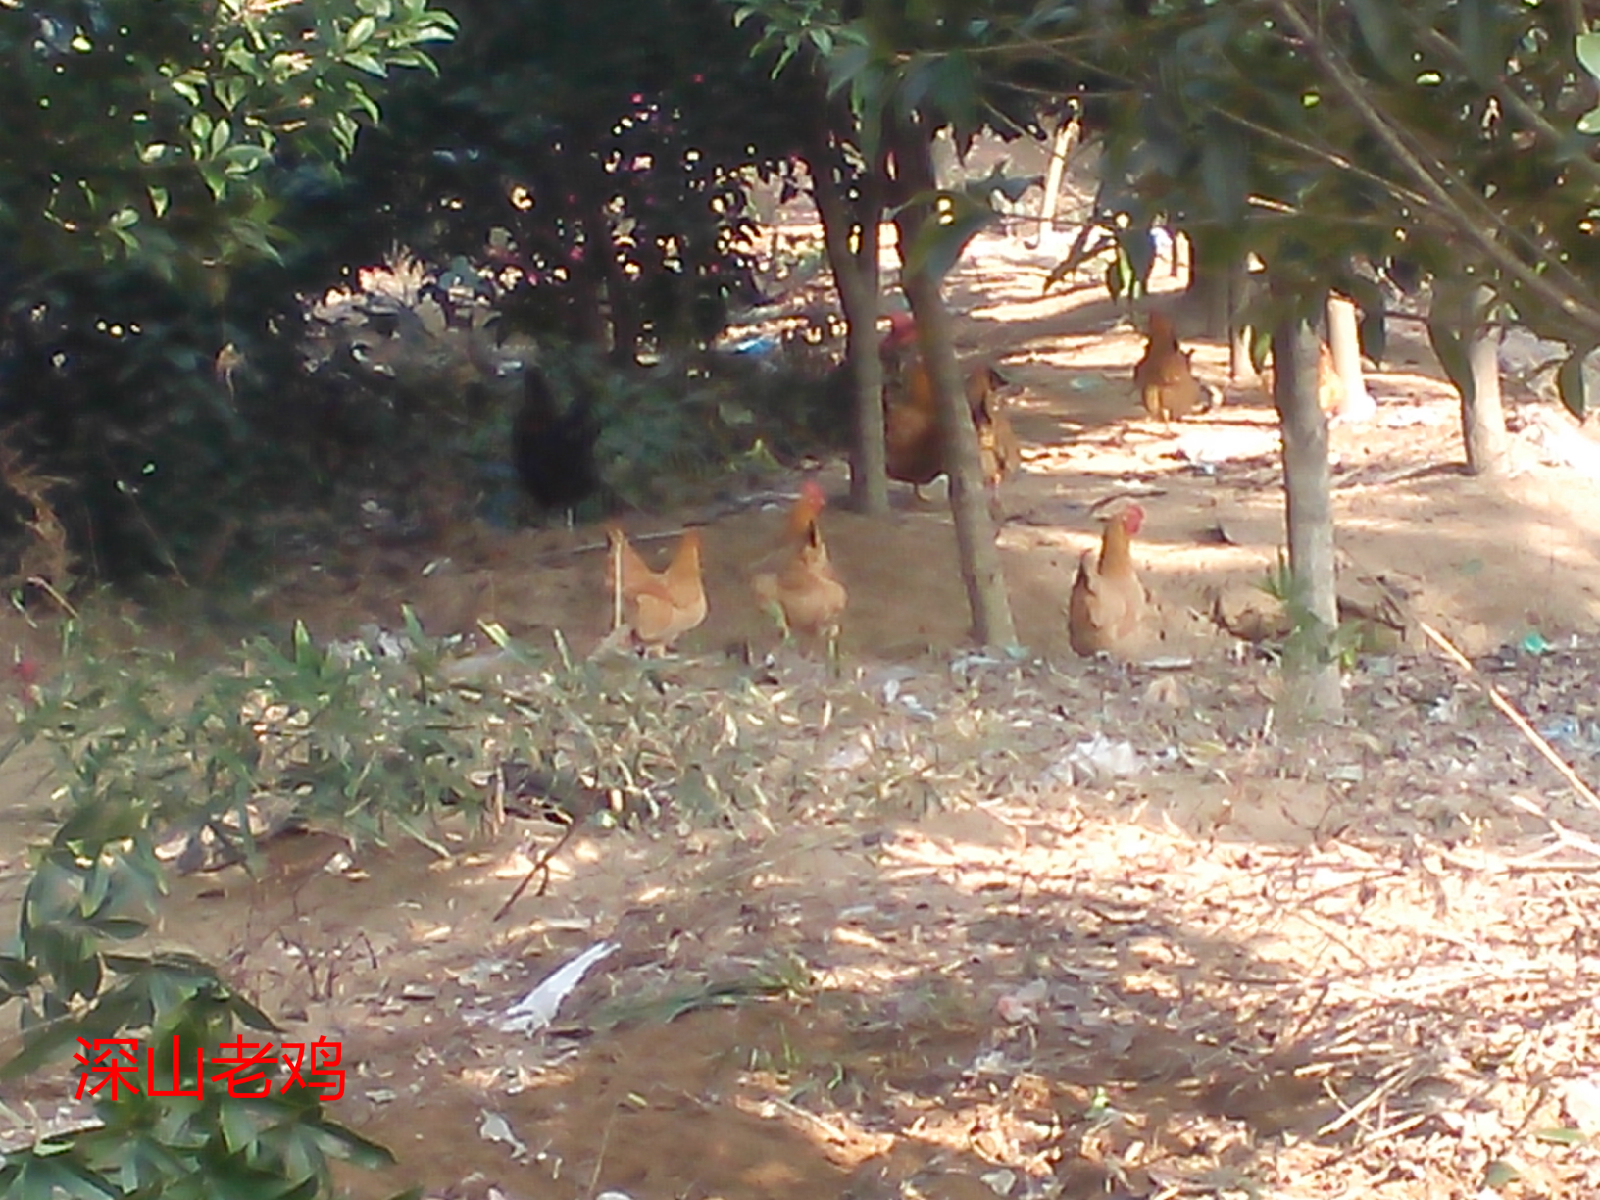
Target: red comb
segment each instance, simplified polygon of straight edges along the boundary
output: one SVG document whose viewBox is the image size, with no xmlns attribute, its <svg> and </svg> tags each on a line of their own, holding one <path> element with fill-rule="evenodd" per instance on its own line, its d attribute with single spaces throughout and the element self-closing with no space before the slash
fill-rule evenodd
<svg viewBox="0 0 1600 1200">
<path fill-rule="evenodd" d="M 917 336 L 917 329 L 914 316 L 909 312 L 895 311 L 888 316 L 890 329 L 883 340 L 892 346 L 902 345 L 915 340 Z"/>
</svg>

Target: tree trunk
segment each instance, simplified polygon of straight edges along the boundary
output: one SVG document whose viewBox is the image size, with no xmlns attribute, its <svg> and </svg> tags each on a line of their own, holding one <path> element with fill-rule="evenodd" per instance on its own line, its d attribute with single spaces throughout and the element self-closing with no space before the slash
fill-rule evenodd
<svg viewBox="0 0 1600 1200">
<path fill-rule="evenodd" d="M 1509 442 L 1503 409 L 1498 351 L 1502 331 L 1487 327 L 1484 318 L 1494 296 L 1488 288 L 1475 288 L 1460 332 L 1467 349 L 1472 387 L 1461 390 L 1463 432 L 1468 468 L 1473 475 L 1501 476 L 1507 472 Z"/>
<path fill-rule="evenodd" d="M 1282 321 L 1273 332 L 1274 402 L 1279 415 L 1282 438 L 1290 578 L 1289 610 L 1295 628 L 1284 661 L 1289 713 L 1321 719 L 1337 719 L 1342 713 L 1341 667 L 1331 651 L 1338 620 L 1327 423 L 1318 401 L 1317 375 L 1320 350 L 1318 336 L 1306 321 Z"/>
<path fill-rule="evenodd" d="M 1028 243 L 1029 249 L 1045 244 L 1052 233 L 1066 168 L 1070 159 L 1079 128 L 1076 111 L 1064 115 L 1053 137 L 1051 154 L 1047 168 L 1036 236 Z"/>
<path fill-rule="evenodd" d="M 604 300 L 604 279 L 590 242 L 590 234 L 573 194 L 568 191 L 569 181 L 578 167 L 567 154 L 555 150 L 548 166 L 549 177 L 557 182 L 545 189 L 552 197 L 570 236 L 573 229 L 583 232 L 583 241 L 580 246 L 566 245 L 567 264 L 570 271 L 574 310 L 563 331 L 576 342 L 603 352 L 608 351 L 611 341 Z M 527 241 L 523 240 L 522 253 L 527 261 Z"/>
<path fill-rule="evenodd" d="M 1341 388 L 1340 417 L 1343 421 L 1362 424 L 1373 419 L 1377 405 L 1366 388 L 1361 367 L 1358 325 L 1355 305 L 1343 296 L 1329 295 L 1326 307 L 1329 347 Z"/>
<path fill-rule="evenodd" d="M 897 211 L 896 222 L 902 266 L 902 281 L 919 330 L 920 351 L 929 373 L 941 421 L 951 506 L 962 572 L 973 620 L 973 637 L 981 646 L 1010 648 L 1018 642 L 984 485 L 980 450 L 960 368 L 953 349 L 950 320 L 939 281 L 924 265 L 911 263 L 918 233 L 930 218 L 929 196 L 935 185 L 930 139 L 922 124 L 914 119 L 900 121 L 892 131 Z"/>
<path fill-rule="evenodd" d="M 866 181 L 854 214 L 843 193 L 843 157 L 820 121 L 812 136 L 809 163 L 813 196 L 822 219 L 825 247 L 847 326 L 847 355 L 854 393 L 854 425 L 851 461 L 851 501 L 856 510 L 873 516 L 890 512 L 884 436 L 883 375 L 878 349 L 879 284 L 878 257 L 882 215 L 881 178 Z M 859 239 L 853 251 L 852 239 Z"/>
<path fill-rule="evenodd" d="M 581 265 L 599 288 L 603 287 L 609 318 L 611 360 L 622 366 L 636 366 L 641 324 L 619 256 L 611 220 L 606 210 L 606 181 L 599 154 L 590 154 L 574 143 L 561 150 L 561 168 L 575 196 L 576 220 L 584 236 L 584 255 Z"/>
<path fill-rule="evenodd" d="M 1185 290 L 1184 307 L 1200 317 L 1202 335 L 1217 338 L 1230 337 L 1238 310 L 1239 290 L 1236 278 L 1244 273 L 1244 261 L 1220 260 L 1203 235 L 1189 237 L 1190 277 Z M 1174 262 L 1177 254 L 1176 243 L 1174 239 Z"/>
<path fill-rule="evenodd" d="M 1254 365 L 1251 361 L 1250 354 L 1251 329 L 1242 323 L 1241 317 L 1244 301 L 1244 271 L 1242 263 L 1239 271 L 1229 273 L 1227 280 L 1227 302 L 1228 316 L 1226 330 L 1226 337 L 1228 348 L 1228 378 L 1230 384 L 1236 385 L 1247 375 L 1255 377 Z"/>
</svg>

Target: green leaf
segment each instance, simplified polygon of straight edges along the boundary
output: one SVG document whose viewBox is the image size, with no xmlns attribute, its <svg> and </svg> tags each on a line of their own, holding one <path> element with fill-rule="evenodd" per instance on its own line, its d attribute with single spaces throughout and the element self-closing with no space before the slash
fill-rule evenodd
<svg viewBox="0 0 1600 1200">
<path fill-rule="evenodd" d="M 1483 1187 L 1492 1191 L 1497 1191 L 1522 1178 L 1521 1173 L 1515 1166 L 1503 1159 L 1497 1159 L 1490 1162 L 1486 1167 L 1483 1179 Z"/>
<path fill-rule="evenodd" d="M 1494 40 L 1495 13 L 1492 0 L 1457 0 L 1458 43 L 1462 56 L 1475 80 L 1481 83 L 1492 83 L 1502 68 L 1504 60 Z"/>
<path fill-rule="evenodd" d="M 1587 1145 L 1589 1139 L 1580 1129 L 1571 1127 L 1546 1127 L 1533 1130 L 1533 1137 L 1538 1141 L 1550 1144 L 1569 1146 Z"/>
<path fill-rule="evenodd" d="M 1576 39 L 1576 52 L 1579 62 L 1590 75 L 1600 79 L 1600 33 L 1590 32 L 1581 34 Z"/>
<path fill-rule="evenodd" d="M 303 620 L 297 619 L 292 632 L 293 664 L 301 670 L 318 669 L 322 665 L 323 657 L 317 649 Z"/>
<path fill-rule="evenodd" d="M 1358 339 L 1362 353 L 1375 364 L 1382 364 L 1387 344 L 1387 325 L 1384 311 L 1380 308 L 1375 310 L 1363 310 L 1358 326 Z"/>
<path fill-rule="evenodd" d="M 23 1049 L 0 1067 L 0 1079 L 16 1079 L 25 1077 L 45 1067 L 60 1067 L 71 1062 L 73 1054 L 82 1050 L 76 1039 L 80 1036 L 94 1037 L 97 1033 L 81 1021 L 67 1019 L 45 1025 L 38 1026 L 24 1034 Z"/>
<path fill-rule="evenodd" d="M 0 985 L 9 990 L 14 995 L 20 994 L 37 982 L 38 975 L 32 964 L 22 958 L 10 955 L 0 956 Z"/>
<path fill-rule="evenodd" d="M 331 1121 L 319 1119 L 305 1122 L 318 1133 L 319 1140 L 329 1152 L 355 1164 L 371 1169 L 375 1169 L 392 1165 L 395 1161 L 393 1154 L 383 1145 L 366 1138 L 345 1126 Z"/>
<path fill-rule="evenodd" d="M 370 15 L 365 15 L 353 22 L 346 36 L 346 47 L 350 50 L 355 50 L 366 44 L 375 34 L 377 27 L 376 19 Z"/>
<path fill-rule="evenodd" d="M 1272 338 L 1270 327 L 1263 325 L 1250 327 L 1249 356 L 1253 370 L 1258 374 L 1262 372 L 1270 355 Z"/>
<path fill-rule="evenodd" d="M 1409 83 L 1414 72 L 1412 61 L 1406 48 L 1414 44 L 1398 27 L 1392 5 L 1382 0 L 1350 0 L 1365 47 L 1379 66 L 1393 81 Z"/>
<path fill-rule="evenodd" d="M 81 1200 L 100 1200 L 122 1196 L 122 1191 L 81 1165 L 61 1156 L 43 1157 L 35 1148 L 35 1152 L 24 1152 L 22 1167 L 7 1194 L 22 1200 L 49 1200 L 61 1195 Z"/>
<path fill-rule="evenodd" d="M 1464 318 L 1464 306 L 1459 288 L 1447 286 L 1442 283 L 1435 289 L 1426 324 L 1429 341 L 1444 372 L 1465 402 L 1470 403 L 1475 395 L 1475 383 L 1471 368 L 1467 338 L 1475 331 L 1462 329 Z"/>
<path fill-rule="evenodd" d="M 1587 384 L 1584 371 L 1584 364 L 1589 354 L 1594 350 L 1595 346 L 1585 346 L 1569 355 L 1558 370 L 1557 377 L 1558 392 L 1565 407 L 1580 421 L 1584 419 L 1590 407 L 1587 401 Z"/>
<path fill-rule="evenodd" d="M 250 84 L 247 79 L 237 76 L 218 79 L 212 85 L 213 92 L 226 112 L 232 113 L 248 93 Z"/>
<path fill-rule="evenodd" d="M 1232 124 L 1216 121 L 1209 123 L 1201 145 L 1201 172 L 1207 198 L 1217 219 L 1226 226 L 1238 221 L 1245 208 L 1249 177 L 1248 155 L 1242 134 Z"/>
<path fill-rule="evenodd" d="M 257 1157 L 254 1151 L 263 1126 L 250 1105 L 231 1096 L 221 1100 L 217 1117 L 219 1129 L 228 1152 L 236 1154 L 246 1150 L 252 1151 L 249 1157 Z"/>
<path fill-rule="evenodd" d="M 906 265 L 911 273 L 925 273 L 936 279 L 942 279 L 955 264 L 971 241 L 977 234 L 997 221 L 997 216 L 987 204 L 981 204 L 963 193 L 940 192 L 935 201 L 935 215 L 922 223 L 911 246 Z"/>
<path fill-rule="evenodd" d="M 382 78 L 387 76 L 387 68 L 374 54 L 364 51 L 358 51 L 346 55 L 344 59 L 345 63 L 372 76 Z"/>
</svg>

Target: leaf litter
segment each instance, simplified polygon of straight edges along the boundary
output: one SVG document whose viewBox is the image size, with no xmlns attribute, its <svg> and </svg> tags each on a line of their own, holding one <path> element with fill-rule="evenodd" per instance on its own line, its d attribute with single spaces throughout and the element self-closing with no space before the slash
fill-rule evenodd
<svg viewBox="0 0 1600 1200">
<path fill-rule="evenodd" d="M 1273 728 L 1274 667 L 1256 658 L 1182 674 L 1183 704 L 1153 703 L 1149 684 L 1171 669 L 965 657 L 860 669 L 842 680 L 802 658 L 755 670 L 729 660 L 603 661 L 563 668 L 509 660 L 473 687 L 503 687 L 534 727 L 547 771 L 576 779 L 604 804 L 572 815 L 584 832 L 557 855 L 548 894 L 524 897 L 493 943 L 476 942 L 509 886 L 506 866 L 417 901 L 457 929 L 358 981 L 327 1010 L 386 1013 L 365 1044 L 378 1061 L 417 1035 L 440 1048 L 424 1072 L 436 1091 L 474 1086 L 461 1131 L 486 1148 L 409 1164 L 437 1195 L 567 1196 L 573 1174 L 642 1199 L 701 1181 L 724 1196 L 766 1196 L 757 1161 L 801 1183 L 880 1195 L 1061 1195 L 1464 1196 L 1581 1195 L 1600 1185 L 1600 1156 L 1589 1141 L 1599 1084 L 1595 857 L 1581 847 L 1597 820 L 1460 673 L 1434 658 L 1372 660 L 1350 679 L 1350 722 L 1289 739 Z M 1576 712 L 1600 662 L 1593 643 L 1510 657 L 1494 679 L 1528 713 Z M 390 1142 L 455 1119 L 426 1096 L 388 1088 L 365 1128 Z M 562 991 L 526 1031 L 485 1025 L 554 973 Z M 433 999 L 379 1011 L 373 994 L 404 995 L 415 974 L 431 980 Z M 588 946 L 605 971 L 560 974 Z M 1565 745 L 1575 769 L 1594 777 L 1595 756 Z M 545 833 L 515 825 L 527 855 Z"/>
</svg>

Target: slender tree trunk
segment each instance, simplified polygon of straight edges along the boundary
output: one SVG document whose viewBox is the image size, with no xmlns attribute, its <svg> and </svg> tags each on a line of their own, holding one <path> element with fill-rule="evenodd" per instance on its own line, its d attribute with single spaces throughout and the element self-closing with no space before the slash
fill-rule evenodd
<svg viewBox="0 0 1600 1200">
<path fill-rule="evenodd" d="M 878 349 L 879 281 L 878 265 L 879 233 L 882 217 L 881 180 L 866 181 L 861 201 L 853 214 L 843 194 L 843 162 L 837 146 L 820 123 L 812 139 L 809 165 L 814 199 L 822 219 L 825 247 L 847 325 L 847 356 L 854 392 L 854 431 L 851 462 L 851 497 L 853 506 L 863 513 L 880 516 L 889 512 L 884 434 L 883 375 Z"/>
<path fill-rule="evenodd" d="M 1363 423 L 1370 421 L 1376 413 L 1376 405 L 1365 385 L 1361 364 L 1356 306 L 1346 298 L 1330 294 L 1326 306 L 1329 346 L 1334 365 L 1341 386 L 1340 417 L 1344 422 Z"/>
<path fill-rule="evenodd" d="M 1281 421 L 1291 593 L 1290 607 L 1296 626 L 1291 654 L 1285 654 L 1285 671 L 1290 713 L 1335 720 L 1343 713 L 1340 666 L 1329 651 L 1338 620 L 1327 424 L 1317 399 L 1317 373 L 1320 350 L 1318 337 L 1307 321 L 1281 321 L 1273 333 L 1274 401 Z"/>
<path fill-rule="evenodd" d="M 1241 320 L 1244 309 L 1247 271 L 1241 261 L 1237 270 L 1229 272 L 1227 279 L 1227 317 L 1226 335 L 1228 347 L 1228 376 L 1230 384 L 1237 384 L 1248 375 L 1253 378 L 1256 374 L 1250 355 L 1250 343 L 1254 332 Z"/>
<path fill-rule="evenodd" d="M 1460 332 L 1467 351 L 1472 387 L 1461 390 L 1463 435 L 1469 472 L 1483 476 L 1500 476 L 1507 472 L 1509 443 L 1503 407 L 1498 352 L 1502 331 L 1488 328 L 1484 317 L 1494 297 L 1489 288 L 1474 289 Z"/>
<path fill-rule="evenodd" d="M 902 281 L 919 330 L 920 351 L 929 372 L 940 415 L 951 504 L 962 571 L 973 619 L 973 636 L 980 645 L 1009 648 L 1018 642 L 987 500 L 977 435 L 952 341 L 950 320 L 939 281 L 924 265 L 912 263 L 919 232 L 929 219 L 928 195 L 936 186 L 929 137 L 920 121 L 901 121 L 892 131 L 897 208 L 896 222 L 902 265 Z"/>
<path fill-rule="evenodd" d="M 583 239 L 579 257 L 572 255 L 570 246 L 566 247 L 575 311 L 565 330 L 566 334 L 580 344 L 605 352 L 610 346 L 610 331 L 605 312 L 603 274 L 589 228 L 576 196 L 568 192 L 569 182 L 579 167 L 569 155 L 553 150 L 548 165 L 548 176 L 553 182 L 544 189 L 553 199 L 569 232 L 575 229 L 582 231 Z"/>
<path fill-rule="evenodd" d="M 576 147 L 569 147 L 564 156 L 563 168 L 576 194 L 576 218 L 584 234 L 585 250 L 583 266 L 597 284 L 603 286 L 609 314 L 611 358 L 620 365 L 632 366 L 637 364 L 640 324 L 618 253 L 610 219 L 605 210 L 603 177 L 598 159 Z"/>
<path fill-rule="evenodd" d="M 1036 235 L 1028 244 L 1030 248 L 1044 244 L 1052 233 L 1066 169 L 1070 159 L 1079 128 L 1077 113 L 1073 111 L 1063 117 L 1054 134 L 1045 180 Z"/>
<path fill-rule="evenodd" d="M 1184 295 L 1185 307 L 1200 317 L 1202 331 L 1205 336 L 1219 338 L 1229 337 L 1238 311 L 1238 288 L 1236 278 L 1244 273 L 1244 261 L 1219 255 L 1202 233 L 1189 236 L 1189 278 Z M 1174 262 L 1177 253 L 1174 241 Z"/>
</svg>

